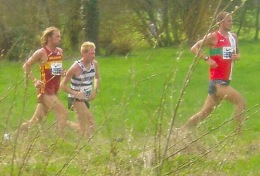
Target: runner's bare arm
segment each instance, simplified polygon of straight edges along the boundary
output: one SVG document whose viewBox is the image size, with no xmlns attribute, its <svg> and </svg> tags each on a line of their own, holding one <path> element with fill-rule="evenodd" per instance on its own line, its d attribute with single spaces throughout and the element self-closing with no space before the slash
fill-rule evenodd
<svg viewBox="0 0 260 176">
<path fill-rule="evenodd" d="M 96 72 L 94 82 L 94 90 L 96 90 L 96 93 L 98 91 L 100 82 L 100 75 L 99 70 L 98 63 L 95 59 L 94 62 L 94 64 Z"/>
<path fill-rule="evenodd" d="M 205 60 L 206 58 L 207 60 L 206 56 L 207 57 L 203 50 L 204 46 L 208 46 L 209 47 L 213 45 L 214 45 L 214 43 L 215 35 L 211 33 L 211 34 L 206 35 L 205 37 L 194 44 L 191 48 L 191 52 L 192 52 L 197 56 Z"/>
<path fill-rule="evenodd" d="M 77 93 L 77 92 L 71 89 L 68 85 L 68 84 L 73 76 L 74 76 L 75 66 L 76 65 L 72 65 L 69 69 L 66 74 L 61 81 L 60 85 L 60 89 L 66 92 L 67 93 L 74 95 L 78 94 Z"/>
<path fill-rule="evenodd" d="M 89 99 L 91 101 L 95 99 L 97 93 L 99 88 L 100 78 L 99 70 L 97 61 L 95 60 L 92 62 L 94 63 L 95 71 L 96 71 L 94 79 L 93 88 L 94 91 L 91 92 Z"/>
<path fill-rule="evenodd" d="M 238 43 L 237 35 L 234 33 L 232 33 L 233 36 L 236 42 L 236 53 L 233 53 L 231 59 L 234 61 L 238 61 L 240 58 L 240 54 L 239 50 Z"/>
<path fill-rule="evenodd" d="M 61 81 L 60 85 L 60 89 L 68 93 L 69 94 L 73 95 L 77 98 L 82 99 L 86 99 L 86 96 L 84 92 L 80 92 L 72 90 L 68 85 L 68 84 L 71 80 L 71 79 L 75 74 L 77 71 L 77 65 L 73 64 L 75 65 L 72 65 L 69 69 L 66 74 Z"/>
<path fill-rule="evenodd" d="M 217 37 L 216 37 L 215 33 L 211 33 L 209 34 L 202 39 L 200 40 L 191 47 L 191 52 L 193 52 L 196 56 L 201 58 L 205 60 L 207 62 L 210 67 L 215 68 L 217 67 L 217 65 L 215 61 L 209 58 L 211 57 L 207 56 L 203 50 L 203 47 L 206 46 L 209 48 L 211 48 L 215 46 L 217 41 Z"/>
<path fill-rule="evenodd" d="M 37 81 L 37 79 L 33 74 L 31 70 L 31 67 L 35 64 L 40 62 L 41 60 L 42 57 L 43 59 L 43 55 L 41 49 L 38 49 L 40 50 L 35 51 L 31 57 L 24 63 L 23 68 L 24 71 L 27 77 L 28 78 L 35 84 Z"/>
</svg>

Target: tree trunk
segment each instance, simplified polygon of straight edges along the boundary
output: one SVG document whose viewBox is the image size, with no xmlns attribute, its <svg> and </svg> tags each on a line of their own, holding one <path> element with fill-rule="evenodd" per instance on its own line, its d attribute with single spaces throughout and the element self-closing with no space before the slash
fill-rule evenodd
<svg viewBox="0 0 260 176">
<path fill-rule="evenodd" d="M 84 32 L 84 36 L 85 40 L 90 41 L 95 43 L 96 47 L 96 52 L 98 55 L 99 51 L 99 39 L 98 41 L 99 33 L 99 17 L 98 0 L 81 0 L 82 6 L 82 19 Z"/>
<path fill-rule="evenodd" d="M 254 40 L 258 40 L 259 38 L 259 19 L 260 7 L 260 3 L 259 5 L 260 1 L 260 0 L 256 0 L 256 20 L 255 25 L 256 29 L 255 33 Z"/>
<path fill-rule="evenodd" d="M 163 34 L 162 38 L 163 36 L 163 40 L 164 46 L 169 46 L 171 43 L 171 38 L 169 28 L 169 15 L 168 17 L 169 9 L 168 11 L 169 7 L 168 9 L 169 4 L 168 0 L 163 0 L 163 5 L 162 18 L 163 18 L 162 21 L 163 21 L 162 28 L 163 32 L 164 30 L 165 36 Z"/>
<path fill-rule="evenodd" d="M 238 37 L 240 34 L 240 32 L 242 28 L 245 21 L 246 14 L 249 8 L 247 7 L 249 7 L 248 3 L 246 3 L 241 14 L 240 18 L 238 19 L 240 19 L 239 22 L 237 33 Z"/>
<path fill-rule="evenodd" d="M 82 29 L 82 26 L 80 22 L 80 14 L 79 10 L 81 5 L 79 1 L 78 0 L 75 0 L 71 1 L 69 17 L 68 17 L 69 19 L 67 24 L 69 27 L 67 28 L 68 32 L 68 36 L 71 49 L 75 50 L 79 50 L 79 34 Z"/>
</svg>

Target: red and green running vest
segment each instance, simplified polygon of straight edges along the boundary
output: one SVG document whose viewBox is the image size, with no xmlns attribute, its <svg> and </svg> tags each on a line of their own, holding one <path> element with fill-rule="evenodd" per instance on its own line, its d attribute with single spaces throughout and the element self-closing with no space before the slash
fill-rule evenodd
<svg viewBox="0 0 260 176">
<path fill-rule="evenodd" d="M 215 61 L 218 66 L 217 68 L 210 68 L 210 80 L 231 80 L 232 74 L 233 61 L 231 59 L 232 54 L 235 53 L 236 53 L 236 42 L 232 34 L 229 31 L 229 37 L 225 37 L 222 35 L 217 31 L 216 32 L 217 38 L 218 40 L 216 45 L 215 48 L 211 48 L 210 51 L 210 58 Z"/>
</svg>

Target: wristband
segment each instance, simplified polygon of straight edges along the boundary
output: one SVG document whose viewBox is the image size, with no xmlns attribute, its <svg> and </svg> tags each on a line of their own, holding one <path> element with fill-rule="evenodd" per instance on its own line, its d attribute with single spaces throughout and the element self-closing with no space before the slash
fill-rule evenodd
<svg viewBox="0 0 260 176">
<path fill-rule="evenodd" d="M 205 61 L 209 60 L 210 57 L 208 56 L 206 56 L 204 60 Z"/>
</svg>

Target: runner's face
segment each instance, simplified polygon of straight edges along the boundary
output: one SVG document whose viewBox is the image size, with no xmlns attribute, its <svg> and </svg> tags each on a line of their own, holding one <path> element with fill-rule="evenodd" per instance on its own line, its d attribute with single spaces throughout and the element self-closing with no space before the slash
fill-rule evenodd
<svg viewBox="0 0 260 176">
<path fill-rule="evenodd" d="M 223 30 L 228 31 L 230 31 L 232 26 L 233 20 L 232 21 L 232 16 L 229 15 L 229 17 L 228 15 L 222 23 L 222 26 Z"/>
<path fill-rule="evenodd" d="M 53 31 L 53 34 L 50 38 L 51 43 L 56 47 L 60 45 L 61 41 L 61 36 L 60 31 Z"/>
<path fill-rule="evenodd" d="M 92 61 L 95 59 L 95 48 L 91 48 L 93 47 L 87 49 L 89 50 L 87 52 L 85 51 L 82 52 L 83 59 L 84 58 L 89 61 L 91 62 Z"/>
</svg>

